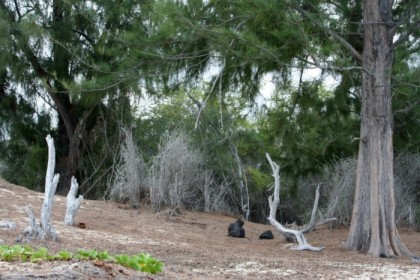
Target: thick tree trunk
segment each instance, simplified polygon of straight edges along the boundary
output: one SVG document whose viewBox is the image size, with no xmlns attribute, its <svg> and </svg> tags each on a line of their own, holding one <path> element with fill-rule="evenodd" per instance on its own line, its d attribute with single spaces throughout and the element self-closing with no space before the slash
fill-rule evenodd
<svg viewBox="0 0 420 280">
<path fill-rule="evenodd" d="M 361 130 L 357 170 L 356 189 L 350 232 L 344 247 L 353 250 L 364 251 L 375 257 L 387 257 L 397 255 L 409 255 L 409 252 L 401 241 L 397 231 L 394 214 L 395 210 L 393 168 L 393 145 L 392 138 L 393 132 L 391 95 L 392 37 L 392 0 L 381 0 L 377 1 L 365 0 L 363 6 L 364 29 L 363 74 L 363 83 L 361 117 Z"/>
</svg>

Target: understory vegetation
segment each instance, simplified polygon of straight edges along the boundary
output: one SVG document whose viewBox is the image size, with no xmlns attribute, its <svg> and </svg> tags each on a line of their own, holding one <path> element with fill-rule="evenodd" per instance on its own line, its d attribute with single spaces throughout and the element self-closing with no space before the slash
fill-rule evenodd
<svg viewBox="0 0 420 280">
<path fill-rule="evenodd" d="M 36 249 L 34 249 L 28 245 L 23 246 L 19 245 L 7 246 L 9 245 L 0 245 L 0 260 L 11 262 L 15 261 L 26 262 L 38 262 L 54 260 L 66 261 L 77 260 L 93 260 L 109 262 L 114 262 L 120 265 L 139 271 L 155 274 L 163 271 L 164 264 L 150 256 L 149 254 L 142 253 L 130 256 L 125 254 L 121 254 L 113 256 L 108 253 L 108 251 L 98 251 L 94 249 L 88 250 L 79 250 L 75 253 L 72 253 L 65 250 L 59 251 L 58 253 L 54 254 L 49 253 L 47 248 L 43 247 Z"/>
<path fill-rule="evenodd" d="M 123 162 L 115 167 L 117 179 L 112 181 L 118 183 L 108 184 L 108 192 L 114 195 L 109 198 L 122 202 L 126 202 L 135 207 L 141 206 L 146 207 L 151 206 L 153 210 L 157 211 L 168 208 L 174 210 L 188 209 L 198 211 L 230 213 L 239 215 L 244 214 L 237 199 L 239 190 L 235 192 L 234 182 L 229 186 L 226 181 L 221 184 L 216 184 L 217 178 L 215 171 L 210 169 L 214 163 L 209 156 L 195 146 L 191 136 L 184 131 L 176 130 L 165 135 L 160 142 L 157 155 L 151 159 L 150 164 L 143 163 L 140 169 L 135 159 L 141 158 L 137 147 L 127 148 L 135 152 L 131 154 L 131 160 Z M 350 226 L 356 179 L 357 160 L 353 158 L 341 158 L 324 164 L 319 172 L 296 178 L 282 176 L 281 195 L 281 205 L 279 213 L 279 221 L 286 223 L 295 223 L 300 225 L 309 221 L 314 200 L 316 187 L 320 185 L 319 215 L 323 218 L 335 217 L 337 220 L 331 224 L 335 226 L 341 225 Z M 420 209 L 418 184 L 420 180 L 420 156 L 416 154 L 400 154 L 395 157 L 394 169 L 395 179 L 396 221 L 399 226 L 420 229 L 419 213 Z M 268 211 L 267 199 L 270 194 L 273 180 L 270 171 L 264 168 L 267 163 L 261 162 L 259 169 L 247 165 L 246 173 L 251 200 L 251 220 L 265 224 Z M 135 145 L 129 133 L 121 151 L 123 157 L 128 145 Z M 141 192 L 145 195 L 140 198 L 137 194 Z"/>
</svg>

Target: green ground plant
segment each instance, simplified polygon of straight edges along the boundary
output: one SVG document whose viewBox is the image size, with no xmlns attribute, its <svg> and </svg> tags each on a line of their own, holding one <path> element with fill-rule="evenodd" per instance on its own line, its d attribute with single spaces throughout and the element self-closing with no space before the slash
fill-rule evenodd
<svg viewBox="0 0 420 280">
<path fill-rule="evenodd" d="M 122 254 L 114 256 L 110 255 L 108 251 L 98 251 L 94 249 L 88 250 L 79 250 L 74 254 L 65 250 L 62 250 L 55 254 L 50 254 L 47 248 L 42 247 L 35 249 L 27 245 L 15 245 L 11 246 L 7 245 L 0 245 L 0 260 L 10 262 L 25 262 L 29 261 L 34 263 L 43 261 L 56 260 L 68 261 L 73 259 L 80 260 L 98 260 L 118 263 L 120 265 L 139 271 L 155 274 L 163 271 L 164 263 L 159 261 L 148 254 L 142 253 L 135 255 L 130 255 Z"/>
</svg>

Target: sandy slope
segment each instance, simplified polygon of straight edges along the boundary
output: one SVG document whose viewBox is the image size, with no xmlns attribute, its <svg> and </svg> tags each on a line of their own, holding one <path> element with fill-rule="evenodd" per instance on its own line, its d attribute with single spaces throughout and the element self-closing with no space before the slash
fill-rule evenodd
<svg viewBox="0 0 420 280">
<path fill-rule="evenodd" d="M 274 231 L 274 240 L 259 240 L 258 235 L 267 230 L 274 230 L 271 226 L 246 222 L 244 227 L 246 232 L 246 239 L 227 238 L 227 226 L 237 218 L 218 214 L 197 213 L 184 211 L 181 215 L 173 216 L 166 213 L 155 214 L 145 209 L 137 210 L 128 208 L 124 205 L 102 201 L 84 201 L 75 220 L 77 224 L 81 222 L 86 223 L 86 228 L 68 227 L 63 223 L 66 201 L 65 197 L 55 196 L 53 210 L 53 222 L 59 233 L 59 242 L 32 241 L 31 245 L 35 247 L 46 246 L 52 253 L 64 249 L 74 252 L 80 249 L 108 250 L 111 254 L 148 252 L 165 263 L 165 272 L 158 275 L 148 275 L 130 270 L 113 264 L 93 262 L 45 262 L 40 264 L 0 262 L 0 279 L 89 279 L 275 279 L 420 279 L 420 265 L 408 259 L 375 259 L 360 253 L 344 251 L 340 247 L 347 234 L 347 229 L 331 230 L 325 227 L 307 235 L 308 240 L 312 245 L 325 246 L 326 250 L 320 253 L 314 252 L 297 252 L 289 249 L 289 244 Z M 38 218 L 43 200 L 43 195 L 9 183 L 0 179 L 0 221 L 8 220 L 16 224 L 16 229 L 0 229 L 0 243 L 12 245 L 28 222 L 23 206 L 30 204 Z M 404 242 L 413 253 L 420 256 L 420 233 L 401 228 L 400 233 Z"/>
</svg>

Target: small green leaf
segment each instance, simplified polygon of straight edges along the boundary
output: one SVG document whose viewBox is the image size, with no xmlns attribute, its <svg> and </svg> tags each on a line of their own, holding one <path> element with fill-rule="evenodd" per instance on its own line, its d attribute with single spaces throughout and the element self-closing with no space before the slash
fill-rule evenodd
<svg viewBox="0 0 420 280">
<path fill-rule="evenodd" d="M 55 255 L 53 257 L 54 260 L 65 260 L 67 261 L 72 259 L 72 254 L 69 252 L 65 250 L 63 250 L 61 251 Z"/>
<path fill-rule="evenodd" d="M 44 247 L 40 247 L 38 250 L 38 251 L 32 253 L 31 258 L 30 256 L 30 261 L 33 262 L 37 262 L 48 259 L 49 255 L 48 254 L 48 249 Z"/>
<path fill-rule="evenodd" d="M 109 254 L 108 251 L 101 251 L 103 252 L 99 252 L 97 256 L 98 259 L 101 260 L 110 260 L 112 259 Z"/>
<path fill-rule="evenodd" d="M 84 250 L 78 250 L 75 256 L 75 258 L 80 259 L 88 259 L 89 257 L 89 252 Z"/>
<path fill-rule="evenodd" d="M 137 271 L 141 271 L 142 269 L 142 268 L 139 263 L 138 263 L 136 259 L 132 258 L 131 258 L 128 263 L 128 265 L 131 269 L 132 268 Z"/>
<path fill-rule="evenodd" d="M 123 254 L 122 255 L 118 255 L 114 258 L 117 260 L 117 263 L 123 266 L 128 266 L 129 257 L 127 255 Z"/>
</svg>

